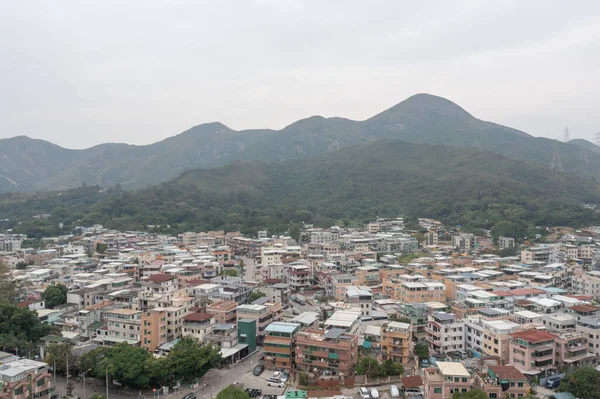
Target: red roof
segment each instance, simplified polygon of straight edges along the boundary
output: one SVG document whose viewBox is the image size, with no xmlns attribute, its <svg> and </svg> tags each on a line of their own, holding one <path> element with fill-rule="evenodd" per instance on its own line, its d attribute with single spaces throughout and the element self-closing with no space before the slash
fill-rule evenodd
<svg viewBox="0 0 600 399">
<path fill-rule="evenodd" d="M 263 281 L 267 284 L 275 284 L 280 283 L 283 281 L 280 279 L 266 279 Z"/>
<path fill-rule="evenodd" d="M 170 281 L 176 278 L 175 276 L 167 274 L 160 273 L 158 274 L 154 274 L 150 276 L 149 276 L 148 280 L 152 282 L 159 283 Z"/>
<path fill-rule="evenodd" d="M 20 308 L 27 308 L 30 304 L 35 303 L 32 301 L 26 301 L 18 303 L 15 305 Z"/>
<path fill-rule="evenodd" d="M 513 292 L 509 291 L 491 291 L 490 294 L 492 294 L 496 296 L 511 296 L 515 295 Z"/>
<path fill-rule="evenodd" d="M 600 311 L 600 307 L 599 306 L 589 305 L 581 304 L 583 305 L 575 305 L 568 308 L 576 312 L 584 313 L 595 312 Z"/>
<path fill-rule="evenodd" d="M 493 372 L 499 379 L 504 380 L 512 380 L 523 381 L 527 380 L 525 376 L 515 367 L 511 365 L 502 366 L 500 365 L 488 365 L 488 368 L 493 371 Z"/>
<path fill-rule="evenodd" d="M 517 332 L 510 334 L 513 337 L 522 339 L 531 343 L 537 343 L 556 339 L 556 335 L 555 335 L 543 330 L 531 329 L 529 330 Z"/>
<path fill-rule="evenodd" d="M 567 295 L 565 296 L 569 297 L 584 301 L 589 301 L 593 300 L 593 298 L 592 296 L 578 295 Z"/>
<path fill-rule="evenodd" d="M 534 302 L 524 299 L 520 299 L 522 300 L 516 300 L 515 303 L 522 306 L 533 305 L 534 303 Z"/>
<path fill-rule="evenodd" d="M 196 321 L 201 322 L 206 321 L 212 318 L 214 318 L 214 315 L 212 315 L 204 313 L 193 313 L 186 315 L 184 318 L 185 321 Z"/>
<path fill-rule="evenodd" d="M 423 381 L 421 376 L 408 376 L 410 377 L 405 377 L 401 378 L 402 386 L 407 389 L 410 388 L 417 388 L 422 386 L 423 385 Z"/>
</svg>

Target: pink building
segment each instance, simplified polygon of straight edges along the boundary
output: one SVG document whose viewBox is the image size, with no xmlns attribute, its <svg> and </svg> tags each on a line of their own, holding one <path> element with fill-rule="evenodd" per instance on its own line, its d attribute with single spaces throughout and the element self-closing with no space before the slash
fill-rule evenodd
<svg viewBox="0 0 600 399">
<path fill-rule="evenodd" d="M 546 375 L 549 370 L 555 370 L 556 353 L 555 348 L 555 343 L 557 336 L 544 330 L 531 329 L 524 331 L 516 332 L 511 334 L 512 340 L 509 347 L 509 358 L 510 364 L 514 366 L 526 375 L 537 375 L 541 374 Z"/>
<path fill-rule="evenodd" d="M 470 374 L 462 363 L 454 362 L 437 362 L 438 368 L 430 368 L 424 369 L 424 386 L 425 396 L 429 399 L 451 399 L 454 392 L 459 392 L 464 393 L 470 391 L 471 379 Z"/>
</svg>

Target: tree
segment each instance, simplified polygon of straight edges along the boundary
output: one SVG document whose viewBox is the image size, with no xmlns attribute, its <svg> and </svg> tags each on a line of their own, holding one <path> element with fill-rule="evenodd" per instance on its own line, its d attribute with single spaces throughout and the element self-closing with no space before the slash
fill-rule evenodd
<svg viewBox="0 0 600 399">
<path fill-rule="evenodd" d="M 394 376 L 403 375 L 405 370 L 404 369 L 403 365 L 401 363 L 395 362 L 391 359 L 386 359 L 380 366 L 382 367 L 384 372 L 385 372 L 385 376 Z"/>
<path fill-rule="evenodd" d="M 477 389 L 472 389 L 467 392 L 460 392 L 456 389 L 454 393 L 453 392 L 452 399 L 488 399 L 486 394 L 484 391 Z"/>
<path fill-rule="evenodd" d="M 141 388 L 149 386 L 149 377 L 148 373 L 153 356 L 145 349 L 140 347 L 135 347 L 126 343 L 120 343 L 112 348 L 109 353 L 107 371 L 110 376 L 124 385 L 131 387 Z M 103 376 L 96 376 L 100 378 Z"/>
<path fill-rule="evenodd" d="M 88 399 L 106 399 L 105 396 L 101 395 L 97 393 L 93 393 L 92 395 L 88 396 Z"/>
<path fill-rule="evenodd" d="M 222 273 L 222 275 L 226 276 L 237 277 L 238 275 L 238 271 L 234 269 L 230 269 L 228 270 L 224 270 Z"/>
<path fill-rule="evenodd" d="M 48 286 L 42 295 L 42 297 L 45 301 L 46 307 L 52 309 L 56 306 L 64 304 L 67 302 L 67 294 L 68 290 L 67 287 L 61 284 L 54 285 Z"/>
<path fill-rule="evenodd" d="M 217 366 L 222 361 L 219 348 L 209 345 L 200 346 L 196 340 L 190 337 L 183 337 L 172 349 L 167 358 L 169 369 L 176 381 L 188 382 L 201 377 L 210 369 Z"/>
<path fill-rule="evenodd" d="M 27 308 L 20 308 L 4 300 L 0 302 L 0 347 L 4 351 L 10 350 L 18 353 L 30 349 L 39 342 L 40 338 L 49 334 L 57 330 L 57 327 L 41 323 L 37 316 L 37 313 Z"/>
<path fill-rule="evenodd" d="M 429 349 L 427 344 L 422 342 L 420 342 L 415 345 L 415 353 L 419 358 L 421 360 L 430 358 L 429 357 Z"/>
<path fill-rule="evenodd" d="M 221 390 L 216 397 L 216 399 L 250 399 L 250 398 L 249 394 L 245 392 L 241 389 L 235 386 L 231 385 L 229 385 L 229 386 Z"/>
<path fill-rule="evenodd" d="M 308 386 L 310 382 L 308 373 L 303 371 L 299 375 L 299 384 L 302 386 L 306 387 Z"/>
<path fill-rule="evenodd" d="M 73 354 L 70 346 L 66 343 L 58 343 L 49 345 L 46 352 L 46 356 L 44 360 L 47 363 L 51 366 L 55 367 L 58 374 L 66 374 L 67 364 L 67 356 L 70 369 L 71 368 L 77 365 L 77 360 Z"/>
<path fill-rule="evenodd" d="M 379 364 L 375 358 L 367 356 L 362 356 L 359 360 L 356 366 L 355 370 L 358 375 L 366 375 L 369 377 L 378 377 L 380 373 Z"/>
<path fill-rule="evenodd" d="M 104 254 L 108 248 L 108 246 L 106 244 L 98 243 L 96 245 L 96 252 L 98 252 L 100 254 Z"/>
<path fill-rule="evenodd" d="M 260 291 L 255 291 L 257 290 L 253 291 L 249 298 L 249 303 L 251 303 L 258 299 L 266 296 L 266 294 Z"/>
<path fill-rule="evenodd" d="M 20 289 L 19 285 L 13 276 L 12 272 L 8 266 L 4 263 L 0 261 L 0 300 L 5 300 L 9 302 L 14 302 L 20 293 Z"/>
<path fill-rule="evenodd" d="M 559 387 L 559 392 L 570 392 L 574 396 L 581 399 L 600 399 L 600 371 L 598 371 L 592 367 L 582 367 L 577 369 L 563 378 Z"/>
</svg>

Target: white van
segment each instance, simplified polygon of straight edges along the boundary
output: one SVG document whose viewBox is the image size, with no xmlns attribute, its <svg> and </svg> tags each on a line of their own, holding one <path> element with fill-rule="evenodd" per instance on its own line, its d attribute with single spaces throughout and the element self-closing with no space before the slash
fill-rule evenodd
<svg viewBox="0 0 600 399">
<path fill-rule="evenodd" d="M 376 388 L 371 388 L 370 394 L 371 398 L 372 399 L 379 399 L 379 393 Z"/>
<path fill-rule="evenodd" d="M 398 387 L 395 385 L 390 385 L 390 394 L 392 398 L 396 398 L 400 396 L 400 393 Z"/>
</svg>

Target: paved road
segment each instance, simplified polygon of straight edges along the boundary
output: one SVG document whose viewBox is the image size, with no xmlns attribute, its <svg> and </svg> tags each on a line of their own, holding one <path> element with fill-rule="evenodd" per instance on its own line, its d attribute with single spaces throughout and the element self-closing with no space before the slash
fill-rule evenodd
<svg viewBox="0 0 600 399">
<path fill-rule="evenodd" d="M 74 385 L 73 395 L 84 399 L 91 396 L 94 392 L 106 397 L 106 389 L 102 381 L 96 381 L 92 379 L 86 379 L 85 396 L 84 393 L 84 387 L 82 382 L 79 382 L 78 378 L 70 378 L 68 381 Z M 109 399 L 135 399 L 140 397 L 140 392 L 131 390 L 126 391 L 117 389 L 113 387 L 114 388 L 109 388 Z M 66 378 L 56 376 L 55 390 L 62 396 L 67 394 L 66 383 Z"/>
</svg>

